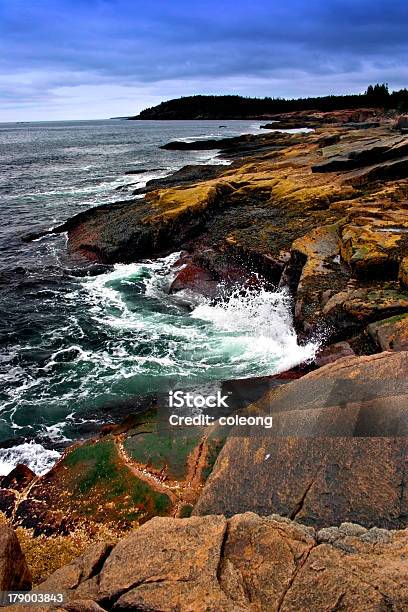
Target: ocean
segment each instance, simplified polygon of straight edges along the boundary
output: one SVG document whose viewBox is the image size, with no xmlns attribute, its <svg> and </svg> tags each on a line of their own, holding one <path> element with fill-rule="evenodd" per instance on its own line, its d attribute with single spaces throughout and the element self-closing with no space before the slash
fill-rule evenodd
<svg viewBox="0 0 408 612">
<path fill-rule="evenodd" d="M 174 389 L 219 384 L 222 380 L 268 375 L 287 369 L 313 356 L 315 345 L 299 346 L 292 324 L 290 298 L 285 292 L 260 290 L 234 294 L 215 305 L 194 294 L 167 295 L 178 254 L 174 253 L 165 258 L 115 265 L 113 269 L 95 276 L 81 276 L 78 264 L 67 255 L 65 235 L 48 235 L 31 243 L 21 240 L 27 233 L 56 226 L 78 212 L 100 204 L 122 200 L 151 178 L 165 176 L 187 164 L 229 163 L 216 157 L 217 152 L 166 151 L 158 147 L 172 140 L 226 137 L 259 132 L 260 122 L 244 121 L 198 121 L 136 121 L 108 120 L 35 123 L 0 124 L 0 358 L 0 473 L 8 473 L 19 461 L 28 464 L 38 475 L 49 469 L 69 442 L 91 434 L 121 406 L 130 406 L 138 397 Z"/>
</svg>

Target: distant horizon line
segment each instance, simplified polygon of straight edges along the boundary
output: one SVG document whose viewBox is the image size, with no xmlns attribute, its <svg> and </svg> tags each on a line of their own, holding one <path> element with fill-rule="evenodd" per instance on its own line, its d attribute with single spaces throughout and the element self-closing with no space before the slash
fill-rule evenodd
<svg viewBox="0 0 408 612">
<path fill-rule="evenodd" d="M 15 125 L 31 123 L 49 123 L 72 122 L 100 121 L 119 120 L 127 120 L 138 116 L 145 111 L 173 101 L 178 101 L 186 98 L 203 97 L 235 97 L 253 100 L 265 100 L 267 99 L 291 102 L 291 101 L 334 97 L 362 96 L 367 95 L 368 90 L 373 87 L 371 83 L 366 90 L 357 93 L 327 94 L 298 96 L 288 97 L 282 96 L 274 97 L 270 95 L 259 96 L 253 95 L 245 95 L 233 93 L 225 94 L 204 94 L 200 93 L 196 94 L 183 95 L 176 98 L 171 98 L 164 100 L 152 106 L 142 109 L 136 113 L 121 116 L 86 119 L 58 119 L 46 120 L 42 119 L 30 120 L 30 119 L 15 121 L 2 121 L 0 118 L 0 125 Z M 390 95 L 405 91 L 407 90 L 407 85 L 399 89 L 389 89 Z M 388 91 L 388 82 L 378 83 L 374 87 L 381 86 L 385 86 Z M 166 119 L 166 120 L 177 121 L 177 120 L 194 121 L 199 119 Z M 138 119 L 141 121 L 151 120 L 158 121 L 166 121 L 163 119 Z M 243 119 L 222 119 L 231 121 L 236 120 L 250 120 L 252 119 L 241 118 Z M 254 116 L 253 120 L 257 120 Z"/>
<path fill-rule="evenodd" d="M 111 117 L 95 119 L 64 119 L 42 120 L 30 120 L 8 121 L 0 121 L 0 125 L 21 125 L 37 123 L 42 124 L 74 122 L 86 122 L 109 121 L 117 121 L 128 120 L 131 115 L 124 117 Z M 189 121 L 193 122 L 200 121 L 210 121 L 219 122 L 221 119 L 140 119 L 136 122 L 130 120 L 130 124 L 134 123 L 135 124 L 143 122 L 152 122 L 157 123 L 161 121 L 171 122 L 182 121 Z M 265 119 L 253 117 L 255 118 L 229 119 L 222 119 L 223 121 L 264 121 Z"/>
<path fill-rule="evenodd" d="M 29 123 L 49 123 L 72 122 L 78 122 L 97 121 L 120 120 L 126 120 L 129 118 L 126 116 L 122 117 L 110 117 L 95 119 L 63 119 L 41 120 L 30 120 L 8 121 L 0 121 L 0 125 L 7 125 L 12 124 L 19 125 L 19 124 L 23 125 Z"/>
</svg>

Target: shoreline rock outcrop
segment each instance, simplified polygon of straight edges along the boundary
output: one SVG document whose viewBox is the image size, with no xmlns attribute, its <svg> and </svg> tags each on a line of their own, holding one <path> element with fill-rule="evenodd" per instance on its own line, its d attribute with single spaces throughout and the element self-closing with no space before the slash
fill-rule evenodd
<svg viewBox="0 0 408 612">
<path fill-rule="evenodd" d="M 64 593 L 65 602 L 59 606 L 43 607 L 43 611 L 144 610 L 167 612 L 188 611 L 259 612 L 312 610 L 316 612 L 341 609 L 365 612 L 386 609 L 404 610 L 408 604 L 408 532 L 366 528 L 349 522 L 327 529 L 317 530 L 275 515 L 265 517 L 250 512 L 227 519 L 222 515 L 177 519 L 155 518 L 114 545 L 98 545 L 56 572 L 34 590 Z M 16 612 L 24 608 L 15 606 L 9 609 Z"/>
<path fill-rule="evenodd" d="M 408 540 L 407 438 L 408 428 L 408 171 L 408 146 L 403 120 L 398 128 L 389 117 L 356 116 L 344 112 L 311 118 L 314 132 L 290 135 L 278 132 L 224 142 L 222 154 L 235 160 L 231 166 L 199 171 L 191 166 L 146 187 L 144 197 L 96 207 L 73 217 L 54 231 L 67 231 L 70 254 L 101 266 L 182 251 L 180 265 L 170 291 L 189 289 L 216 300 L 219 282 L 230 288 L 262 285 L 290 290 L 295 328 L 301 341 L 319 337 L 323 344 L 314 364 L 274 381 L 247 381 L 236 411 L 273 415 L 273 429 L 266 431 L 193 429 L 167 432 L 154 410 L 105 427 L 100 437 L 71 447 L 56 467 L 40 479 L 21 467 L 0 482 L 0 508 L 14 526 L 38 536 L 70 535 L 80 524 L 96 535 L 99 525 L 116 526 L 115 537 L 129 533 L 117 543 L 101 543 L 50 577 L 41 587 L 65 590 L 69 601 L 60 610 L 278 610 L 371 610 L 408 608 L 407 576 Z M 279 117 L 292 125 L 306 117 Z M 200 148 L 216 145 L 200 142 Z"/>
<path fill-rule="evenodd" d="M 268 430 L 238 427 L 231 431 L 193 511 L 193 515 L 222 514 L 229 516 L 250 510 L 263 515 L 277 513 L 319 528 L 351 520 L 368 527 L 405 528 L 408 524 L 408 492 L 406 479 L 408 472 L 408 352 L 388 352 L 365 357 L 345 357 L 318 369 L 289 384 L 270 391 L 249 409 L 255 414 L 269 414 L 273 416 L 273 427 Z"/>
<path fill-rule="evenodd" d="M 80 213 L 55 230 L 68 231 L 68 247 L 72 255 L 104 263 L 127 262 L 180 250 L 188 251 L 196 270 L 200 267 L 206 294 L 212 295 L 211 281 L 223 280 L 222 273 L 214 275 L 218 260 L 243 268 L 248 276 L 255 272 L 266 282 L 289 288 L 293 296 L 295 324 L 301 339 L 323 335 L 327 343 L 347 341 L 359 335 L 359 347 L 372 343 L 365 329 L 372 323 L 408 312 L 408 301 L 406 263 L 408 248 L 408 208 L 407 137 L 396 134 L 391 119 L 381 118 L 380 126 L 349 130 L 346 123 L 329 123 L 336 116 L 315 118 L 316 129 L 310 134 L 290 134 L 278 132 L 263 135 L 216 141 L 226 157 L 239 156 L 231 167 L 202 170 L 211 177 L 200 181 L 200 171 L 189 167 L 146 187 L 144 198 L 102 206 Z M 181 143 L 189 148 L 214 146 L 212 142 Z M 244 156 L 243 145 L 252 147 L 250 158 Z M 205 262 L 201 254 L 210 250 L 213 256 Z"/>
</svg>

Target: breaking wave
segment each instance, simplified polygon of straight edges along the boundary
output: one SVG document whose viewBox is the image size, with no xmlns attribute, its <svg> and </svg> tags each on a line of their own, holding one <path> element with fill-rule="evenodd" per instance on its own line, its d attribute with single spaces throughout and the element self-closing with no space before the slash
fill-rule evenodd
<svg viewBox="0 0 408 612">
<path fill-rule="evenodd" d="M 220 127 L 219 122 L 172 122 L 146 127 L 140 122 L 99 122 L 18 126 L 1 131 L 6 156 L 0 176 L 5 193 L 4 212 L 10 222 L 2 230 L 0 325 L 0 440 L 17 439 L 15 448 L 0 449 L 0 470 L 4 473 L 19 462 L 27 463 L 37 474 L 46 471 L 59 456 L 59 451 L 72 440 L 93 434 L 99 424 L 120 414 L 119 404 L 130 401 L 135 397 L 179 387 L 199 388 L 225 380 L 278 373 L 312 357 L 317 347 L 313 344 L 299 346 L 292 324 L 290 299 L 287 294 L 263 289 L 234 293 L 215 303 L 186 291 L 173 295 L 168 294 L 179 253 L 154 261 L 114 266 L 113 270 L 93 277 L 80 277 L 71 271 L 72 263 L 66 253 L 65 237 L 49 235 L 31 243 L 22 243 L 20 236 L 37 227 L 53 227 L 78 212 L 96 205 L 121 200 L 148 181 L 192 163 L 230 164 L 217 156 L 218 151 L 169 151 L 158 148 L 172 139 L 233 136 L 244 133 L 258 133 L 260 122 L 234 121 Z"/>
<path fill-rule="evenodd" d="M 61 322 L 56 316 L 53 327 L 48 322 L 42 334 L 34 339 L 37 344 L 15 347 L 14 354 L 31 359 L 34 350 L 46 356 L 40 363 L 25 362 L 20 358 L 19 366 L 7 368 L 8 391 L 4 401 L 0 422 L 8 417 L 12 431 L 32 437 L 34 432 L 37 440 L 63 444 L 73 438 L 78 427 L 84 425 L 83 420 L 96 423 L 102 418 L 98 411 L 105 407 L 130 398 L 151 393 L 164 393 L 176 387 L 192 387 L 210 382 L 275 374 L 313 358 L 317 348 L 317 343 L 299 344 L 293 327 L 290 298 L 286 291 L 269 291 L 264 288 L 238 290 L 215 302 L 185 291 L 170 296 L 169 288 L 177 269 L 175 265 L 181 254 L 175 253 L 165 258 L 138 263 L 115 265 L 113 270 L 96 276 L 76 279 L 71 291 L 54 291 L 49 298 L 50 306 L 58 304 L 60 310 L 72 313 Z M 36 417 L 35 428 L 32 419 L 34 413 Z"/>
<path fill-rule="evenodd" d="M 41 475 L 47 472 L 61 456 L 58 451 L 46 449 L 42 445 L 35 442 L 28 442 L 6 449 L 0 449 L 0 475 L 7 475 L 17 464 L 21 463 L 27 465 L 36 475 Z"/>
</svg>

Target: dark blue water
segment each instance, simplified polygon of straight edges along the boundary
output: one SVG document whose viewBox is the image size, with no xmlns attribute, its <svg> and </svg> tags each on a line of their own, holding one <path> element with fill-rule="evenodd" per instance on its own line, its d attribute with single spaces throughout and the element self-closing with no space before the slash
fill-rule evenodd
<svg viewBox="0 0 408 612">
<path fill-rule="evenodd" d="M 215 121 L 135 122 L 113 120 L 108 121 L 20 124 L 0 124 L 0 331 L 0 441 L 15 439 L 15 448 L 0 451 L 0 459 L 4 473 L 20 460 L 41 472 L 55 460 L 61 445 L 84 434 L 88 425 L 103 422 L 109 408 L 144 394 L 227 379 L 268 374 L 291 366 L 309 356 L 314 347 L 299 347 L 292 327 L 286 294 L 261 291 L 255 294 L 231 296 L 228 302 L 212 305 L 192 295 L 168 296 L 167 290 L 175 271 L 176 254 L 162 260 L 115 266 L 114 270 L 95 277 L 79 277 L 66 252 L 66 236 L 48 236 L 31 243 L 22 242 L 22 236 L 39 228 L 50 228 L 80 211 L 96 205 L 129 197 L 131 189 L 142 186 L 150 178 L 164 176 L 188 163 L 222 163 L 213 152 L 178 152 L 161 150 L 159 146 L 171 140 L 223 137 L 259 131 L 259 122 L 229 121 L 222 128 Z"/>
</svg>

